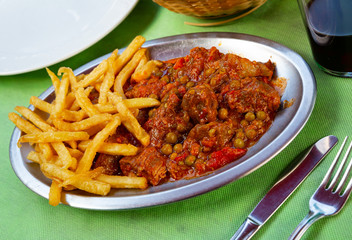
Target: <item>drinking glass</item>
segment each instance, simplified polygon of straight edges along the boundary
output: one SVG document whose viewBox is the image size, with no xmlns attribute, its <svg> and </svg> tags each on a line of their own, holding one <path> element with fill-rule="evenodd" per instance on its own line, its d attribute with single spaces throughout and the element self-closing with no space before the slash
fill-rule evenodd
<svg viewBox="0 0 352 240">
<path fill-rule="evenodd" d="M 300 8 L 302 17 L 307 31 L 313 56 L 318 66 L 327 73 L 340 77 L 352 77 L 352 0 L 297 0 Z"/>
</svg>

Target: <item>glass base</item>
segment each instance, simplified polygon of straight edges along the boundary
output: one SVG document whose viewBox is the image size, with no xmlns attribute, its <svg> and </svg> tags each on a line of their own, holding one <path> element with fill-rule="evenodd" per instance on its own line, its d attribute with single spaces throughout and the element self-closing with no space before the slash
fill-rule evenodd
<svg viewBox="0 0 352 240">
<path fill-rule="evenodd" d="M 318 67 L 324 71 L 325 72 L 331 75 L 338 77 L 352 78 L 352 72 L 341 72 L 328 69 L 324 67 L 317 63 Z"/>
</svg>

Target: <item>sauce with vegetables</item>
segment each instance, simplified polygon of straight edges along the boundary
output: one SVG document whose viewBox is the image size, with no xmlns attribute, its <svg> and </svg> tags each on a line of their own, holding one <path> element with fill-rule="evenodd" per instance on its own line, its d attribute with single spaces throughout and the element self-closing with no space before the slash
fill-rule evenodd
<svg viewBox="0 0 352 240">
<path fill-rule="evenodd" d="M 240 158 L 270 127 L 280 104 L 280 96 L 272 82 L 272 78 L 275 67 L 271 61 L 264 63 L 252 61 L 233 54 L 224 54 L 214 47 L 207 49 L 199 47 L 193 49 L 187 56 L 163 62 L 162 66 L 147 79 L 136 82 L 131 81 L 124 86 L 126 98 L 151 97 L 158 99 L 161 103 L 160 107 L 139 110 L 137 119 L 151 137 L 151 143 L 144 148 L 122 125 L 118 128 L 117 133 L 110 138 L 111 142 L 128 143 L 140 147 L 140 152 L 135 156 L 122 157 L 99 154 L 94 163 L 93 168 L 103 165 L 109 173 L 115 174 L 146 177 L 151 185 L 157 185 L 166 181 L 191 178 L 206 174 Z"/>
</svg>

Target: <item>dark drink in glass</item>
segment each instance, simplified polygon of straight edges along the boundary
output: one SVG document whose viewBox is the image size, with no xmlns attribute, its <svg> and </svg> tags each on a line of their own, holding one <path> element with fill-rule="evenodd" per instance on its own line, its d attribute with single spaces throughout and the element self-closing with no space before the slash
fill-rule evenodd
<svg viewBox="0 0 352 240">
<path fill-rule="evenodd" d="M 321 69 L 335 76 L 348 77 L 352 77 L 352 0 L 298 0 L 304 21 L 308 34 L 313 55 L 315 60 Z"/>
</svg>

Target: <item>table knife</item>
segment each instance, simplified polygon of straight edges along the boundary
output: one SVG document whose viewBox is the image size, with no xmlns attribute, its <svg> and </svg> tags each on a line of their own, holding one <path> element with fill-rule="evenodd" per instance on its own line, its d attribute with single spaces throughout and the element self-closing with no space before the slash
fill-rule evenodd
<svg viewBox="0 0 352 240">
<path fill-rule="evenodd" d="M 336 144 L 338 140 L 337 137 L 331 135 L 323 138 L 316 142 L 307 152 L 300 162 L 280 179 L 268 192 L 249 215 L 244 222 L 230 240 L 250 239 L 260 228 L 285 201 L 303 181 L 309 174 L 328 153 Z"/>
</svg>

